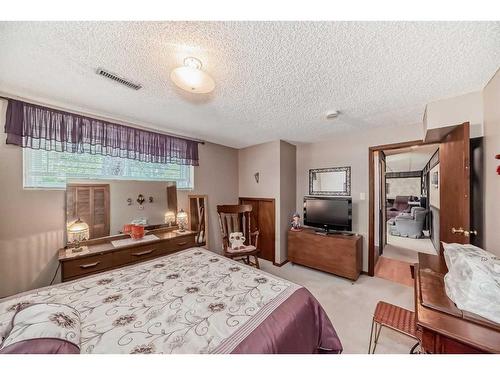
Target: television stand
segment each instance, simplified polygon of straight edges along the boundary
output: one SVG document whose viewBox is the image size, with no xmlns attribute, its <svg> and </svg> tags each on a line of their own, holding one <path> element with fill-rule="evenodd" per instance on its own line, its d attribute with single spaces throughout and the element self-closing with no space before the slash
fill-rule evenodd
<svg viewBox="0 0 500 375">
<path fill-rule="evenodd" d="M 318 235 L 314 229 L 304 228 L 301 232 L 288 231 L 288 258 L 291 262 L 327 272 L 353 280 L 357 280 L 362 268 L 362 236 L 352 234 L 334 233 Z"/>
</svg>

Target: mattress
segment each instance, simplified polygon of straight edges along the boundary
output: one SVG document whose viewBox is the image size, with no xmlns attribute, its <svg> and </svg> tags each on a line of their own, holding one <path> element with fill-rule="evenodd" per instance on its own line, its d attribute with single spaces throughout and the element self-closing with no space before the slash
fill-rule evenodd
<svg viewBox="0 0 500 375">
<path fill-rule="evenodd" d="M 174 254 L 65 283 L 30 291 L 0 300 L 0 337 L 4 338 L 8 333 L 10 323 L 15 313 L 24 306 L 36 303 L 57 303 L 70 306 L 77 310 L 80 316 L 81 336 L 80 347 L 81 353 L 248 353 L 341 353 L 342 345 L 326 313 L 309 291 L 299 285 L 237 262 L 201 248 L 192 248 Z"/>
</svg>

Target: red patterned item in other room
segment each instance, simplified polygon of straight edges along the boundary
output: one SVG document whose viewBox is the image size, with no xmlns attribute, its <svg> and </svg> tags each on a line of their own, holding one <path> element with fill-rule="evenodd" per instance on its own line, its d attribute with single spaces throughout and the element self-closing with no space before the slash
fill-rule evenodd
<svg viewBox="0 0 500 375">
<path fill-rule="evenodd" d="M 145 234 L 144 227 L 141 225 L 132 225 L 131 236 L 134 239 L 139 239 L 143 238 Z"/>
<path fill-rule="evenodd" d="M 500 175 L 500 164 L 497 168 L 497 174 Z M 500 159 L 500 154 L 498 154 L 494 157 L 497 159 Z"/>
</svg>

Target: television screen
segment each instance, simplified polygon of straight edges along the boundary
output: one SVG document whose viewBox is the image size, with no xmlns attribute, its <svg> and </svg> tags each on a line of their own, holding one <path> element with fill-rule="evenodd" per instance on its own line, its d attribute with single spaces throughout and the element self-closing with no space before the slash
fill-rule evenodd
<svg viewBox="0 0 500 375">
<path fill-rule="evenodd" d="M 351 198 L 310 198 L 308 197 L 304 199 L 304 224 L 308 226 L 318 227 L 344 231 L 352 231 L 352 202 Z"/>
</svg>

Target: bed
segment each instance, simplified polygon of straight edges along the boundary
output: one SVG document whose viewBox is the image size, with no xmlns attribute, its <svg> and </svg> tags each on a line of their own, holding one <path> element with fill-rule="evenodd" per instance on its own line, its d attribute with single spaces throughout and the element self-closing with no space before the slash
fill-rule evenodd
<svg viewBox="0 0 500 375">
<path fill-rule="evenodd" d="M 0 300 L 0 340 L 5 340 L 12 328 L 13 317 L 29 305 L 44 304 L 73 308 L 78 319 L 79 353 L 319 353 L 341 353 L 342 345 L 327 315 L 314 297 L 303 287 L 265 272 L 244 265 L 201 248 L 192 248 L 168 256 L 65 283 L 30 291 Z M 34 340 L 20 337 L 24 352 L 29 352 Z M 38 340 L 37 345 L 42 345 L 43 341 Z"/>
</svg>

